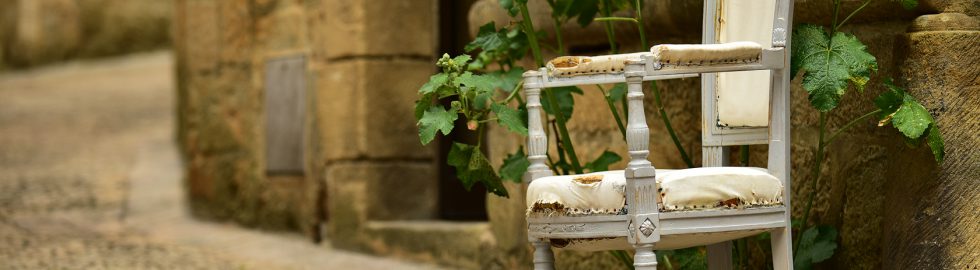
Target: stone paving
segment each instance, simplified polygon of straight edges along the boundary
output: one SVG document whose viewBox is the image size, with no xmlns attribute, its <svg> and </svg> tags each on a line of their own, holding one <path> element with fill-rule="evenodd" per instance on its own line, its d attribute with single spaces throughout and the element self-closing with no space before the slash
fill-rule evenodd
<svg viewBox="0 0 980 270">
<path fill-rule="evenodd" d="M 0 73 L 0 269 L 403 269 L 429 269 L 433 267 L 331 249 L 328 244 L 313 244 L 295 234 L 262 232 L 240 228 L 234 225 L 196 221 L 187 216 L 180 184 L 182 169 L 173 141 L 173 86 L 171 56 L 170 52 L 155 52 L 114 59 L 71 63 L 31 70 Z"/>
</svg>

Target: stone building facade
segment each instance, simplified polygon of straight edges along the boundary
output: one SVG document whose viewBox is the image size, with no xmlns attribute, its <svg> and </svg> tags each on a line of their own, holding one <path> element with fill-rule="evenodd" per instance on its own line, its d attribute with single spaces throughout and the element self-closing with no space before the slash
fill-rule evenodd
<svg viewBox="0 0 980 270">
<path fill-rule="evenodd" d="M 443 163 L 447 145 L 420 146 L 411 112 L 417 88 L 435 72 L 434 58 L 444 52 L 457 55 L 476 27 L 491 19 L 502 25 L 511 21 L 493 0 L 465 1 L 443 0 L 176 0 L 173 30 L 178 79 L 179 138 L 187 168 L 186 179 L 193 212 L 200 217 L 234 221 L 259 228 L 299 230 L 314 240 L 327 239 L 335 247 L 465 268 L 529 268 L 521 185 L 507 184 L 512 198 L 486 197 L 486 212 L 470 215 L 464 223 L 450 206 L 473 205 L 482 209 L 483 193 L 462 193 Z M 976 111 L 980 105 L 980 69 L 974 64 L 980 57 L 980 1 L 922 0 L 918 9 L 906 11 L 893 1 L 875 1 L 843 30 L 856 34 L 877 58 L 880 68 L 863 94 L 853 90 L 829 119 L 834 128 L 873 109 L 872 99 L 884 90 L 878 82 L 892 76 L 932 109 L 947 141 L 947 162 L 936 166 L 925 148 L 910 150 L 891 128 L 877 128 L 875 121 L 860 124 L 830 146 L 817 202 L 815 222 L 841 227 L 840 248 L 826 267 L 846 269 L 960 267 L 980 264 L 970 247 L 980 245 L 976 214 L 980 176 Z M 569 127 L 583 158 L 587 160 L 607 149 L 623 153 L 624 146 L 598 92 L 587 88 L 584 96 L 576 97 L 576 110 Z M 647 27 L 655 42 L 700 42 L 700 1 L 647 1 Z M 668 113 L 693 160 L 700 161 L 700 97 L 697 78 L 660 83 Z M 815 154 L 817 112 L 810 107 L 798 80 L 793 85 L 793 197 L 800 198 L 809 191 L 809 173 Z M 651 160 L 661 168 L 683 167 L 651 103 L 647 102 L 651 133 Z M 604 54 L 602 28 L 563 26 L 572 54 Z M 618 267 L 616 260 L 604 253 L 558 252 L 560 269 L 584 269 Z M 797 1 L 795 22 L 828 24 L 831 1 Z M 490 129 L 487 142 L 492 160 L 497 162 L 523 142 L 503 131 Z M 551 29 L 543 1 L 531 1 L 539 29 Z M 616 27 L 625 50 L 640 50 L 631 28 Z M 765 148 L 751 147 L 750 165 L 765 166 Z M 847 11 L 862 3 L 844 0 Z"/>
</svg>

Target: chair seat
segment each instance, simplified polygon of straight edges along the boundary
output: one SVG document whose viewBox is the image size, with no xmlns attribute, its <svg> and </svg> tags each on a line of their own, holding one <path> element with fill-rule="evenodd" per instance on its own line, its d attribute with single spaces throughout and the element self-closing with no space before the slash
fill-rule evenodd
<svg viewBox="0 0 980 270">
<path fill-rule="evenodd" d="M 745 208 L 778 205 L 782 204 L 783 187 L 780 181 L 764 169 L 743 167 L 708 167 L 677 170 L 656 170 L 656 179 L 659 188 L 658 205 L 662 212 L 703 210 L 722 208 Z M 624 171 L 620 170 L 577 175 L 555 176 L 543 177 L 532 181 L 527 190 L 527 215 L 559 215 L 564 216 L 625 214 L 625 191 L 626 181 Z"/>
<path fill-rule="evenodd" d="M 664 235 L 656 245 L 656 250 L 667 250 L 678 249 L 708 245 L 738 239 L 755 235 L 768 231 L 765 229 L 758 229 L 756 230 L 730 231 L 676 235 Z M 604 237 L 602 238 L 590 238 L 568 239 L 555 238 L 549 239 L 552 247 L 570 250 L 585 251 L 626 250 L 631 250 L 633 247 L 628 241 L 626 237 Z"/>
</svg>

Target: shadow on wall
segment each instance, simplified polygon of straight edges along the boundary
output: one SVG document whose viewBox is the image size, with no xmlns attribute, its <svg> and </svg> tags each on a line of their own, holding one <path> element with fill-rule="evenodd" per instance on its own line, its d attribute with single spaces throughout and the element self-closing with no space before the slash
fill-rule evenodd
<svg viewBox="0 0 980 270">
<path fill-rule="evenodd" d="M 173 7 L 172 0 L 0 0 L 0 42 L 0 69 L 15 69 L 78 58 L 89 58 L 123 54 L 166 47 L 170 44 L 170 24 Z"/>
</svg>

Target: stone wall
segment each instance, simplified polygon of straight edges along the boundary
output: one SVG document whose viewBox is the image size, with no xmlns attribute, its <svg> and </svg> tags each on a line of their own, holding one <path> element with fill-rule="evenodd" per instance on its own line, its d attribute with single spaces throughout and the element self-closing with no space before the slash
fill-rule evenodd
<svg viewBox="0 0 980 270">
<path fill-rule="evenodd" d="M 212 1 L 176 0 L 174 29 L 177 66 L 178 105 L 178 135 L 187 169 L 186 180 L 192 211 L 198 217 L 234 220 L 246 225 L 274 229 L 303 230 L 315 238 L 320 216 L 316 211 L 317 184 L 303 177 L 289 176 L 268 177 L 265 170 L 265 132 L 263 81 L 266 61 L 285 55 L 305 55 L 308 48 L 305 15 L 298 1 Z"/>
<path fill-rule="evenodd" d="M 97 57 L 163 48 L 170 44 L 170 20 L 173 9 L 173 1 L 141 0 L 1 0 L 0 5 L 4 7 L 0 12 L 0 68 L 20 68 L 69 59 Z"/>
<path fill-rule="evenodd" d="M 318 240 L 325 233 L 335 247 L 386 254 L 419 254 L 419 250 L 410 251 L 417 240 L 388 245 L 396 235 L 383 221 L 430 220 L 437 216 L 438 175 L 434 147 L 423 147 L 419 143 L 412 113 L 418 82 L 426 80 L 435 69 L 433 65 L 436 46 L 436 1 L 424 1 L 286 0 L 177 0 L 174 26 L 177 63 L 179 137 L 187 167 L 186 181 L 193 212 L 198 217 L 234 221 L 250 226 L 272 229 L 299 230 Z M 302 175 L 277 175 L 266 172 L 266 96 L 272 94 L 266 83 L 268 62 L 285 57 L 303 59 L 302 76 L 307 78 L 305 93 L 304 162 Z M 371 228 L 369 222 L 383 222 Z M 453 233 L 474 231 L 464 228 Z M 326 231 L 319 230 L 326 220 Z"/>
<path fill-rule="evenodd" d="M 980 17 L 980 1 L 928 1 L 943 13 L 921 16 L 915 20 L 907 33 L 900 36 L 898 54 L 903 55 L 897 73 L 912 94 L 919 98 L 938 122 L 946 147 L 946 161 L 937 166 L 924 162 L 931 156 L 918 151 L 910 153 L 901 147 L 902 142 L 896 142 L 892 154 L 896 161 L 888 166 L 888 176 L 892 184 L 886 187 L 885 192 L 889 207 L 885 208 L 884 219 L 891 221 L 884 229 L 882 267 L 888 269 L 919 269 L 923 268 L 966 269 L 980 267 L 980 215 L 976 215 L 980 202 L 980 136 L 977 131 L 980 126 L 980 118 L 977 113 L 980 102 L 980 67 L 976 63 L 980 56 Z"/>
</svg>

